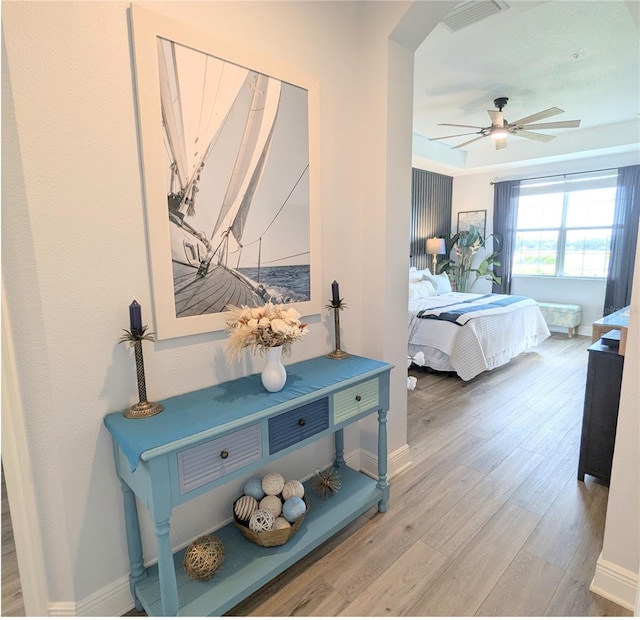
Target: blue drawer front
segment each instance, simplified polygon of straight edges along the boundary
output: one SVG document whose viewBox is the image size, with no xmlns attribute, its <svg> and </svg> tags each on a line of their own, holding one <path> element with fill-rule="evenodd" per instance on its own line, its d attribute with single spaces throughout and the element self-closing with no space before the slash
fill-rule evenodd
<svg viewBox="0 0 640 620">
<path fill-rule="evenodd" d="M 328 398 L 324 398 L 272 418 L 268 419 L 269 437 L 269 453 L 273 454 L 320 432 L 329 428 L 329 411 Z"/>
</svg>

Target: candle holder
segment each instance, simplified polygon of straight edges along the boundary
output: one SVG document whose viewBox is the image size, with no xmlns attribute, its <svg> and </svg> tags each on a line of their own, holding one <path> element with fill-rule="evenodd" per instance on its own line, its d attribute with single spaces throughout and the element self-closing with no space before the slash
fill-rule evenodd
<svg viewBox="0 0 640 620">
<path fill-rule="evenodd" d="M 346 305 L 343 299 L 339 299 L 337 300 L 330 300 L 330 303 L 325 307 L 329 310 L 333 310 L 334 314 L 335 340 L 335 349 L 325 356 L 332 359 L 343 359 L 349 357 L 349 354 L 340 348 L 340 328 L 339 311 L 346 309 Z"/>
<path fill-rule="evenodd" d="M 120 338 L 119 343 L 125 342 L 129 342 L 130 346 L 134 348 L 139 399 L 138 403 L 130 407 L 123 412 L 124 417 L 129 418 L 144 418 L 153 416 L 161 412 L 165 408 L 161 404 L 147 401 L 146 386 L 142 346 L 142 340 L 154 341 L 152 332 L 147 332 L 148 326 L 145 325 L 141 330 L 125 330 L 125 335 Z"/>
</svg>

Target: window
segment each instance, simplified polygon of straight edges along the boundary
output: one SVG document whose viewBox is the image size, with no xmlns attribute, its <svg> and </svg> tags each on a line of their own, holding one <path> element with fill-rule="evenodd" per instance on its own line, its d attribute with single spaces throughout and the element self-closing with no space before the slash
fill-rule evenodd
<svg viewBox="0 0 640 620">
<path fill-rule="evenodd" d="M 564 179 L 544 182 L 540 180 L 521 183 L 513 264 L 513 275 L 555 276 L 578 278 L 606 278 L 608 271 L 611 234 L 614 219 L 617 173 L 572 175 Z"/>
</svg>

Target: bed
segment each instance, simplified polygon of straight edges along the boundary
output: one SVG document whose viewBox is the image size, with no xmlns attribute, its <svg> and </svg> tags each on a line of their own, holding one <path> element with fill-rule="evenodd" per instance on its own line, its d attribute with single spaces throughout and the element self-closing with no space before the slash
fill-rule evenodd
<svg viewBox="0 0 640 620">
<path fill-rule="evenodd" d="M 409 293 L 409 336 L 408 355 L 411 360 L 421 351 L 424 356 L 424 366 L 439 371 L 455 372 L 462 380 L 467 381 L 483 372 L 505 364 L 528 348 L 538 345 L 548 337 L 550 333 L 536 302 L 532 298 L 518 296 L 452 292 L 446 273 L 435 277 L 426 270 L 418 271 L 410 271 Z"/>
</svg>

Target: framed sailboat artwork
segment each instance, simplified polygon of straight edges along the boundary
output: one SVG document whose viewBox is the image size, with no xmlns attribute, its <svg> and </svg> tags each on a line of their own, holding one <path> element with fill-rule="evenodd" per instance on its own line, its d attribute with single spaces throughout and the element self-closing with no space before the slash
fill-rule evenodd
<svg viewBox="0 0 640 620">
<path fill-rule="evenodd" d="M 298 68 L 192 28 L 133 4 L 131 12 L 148 243 L 157 337 L 163 339 L 225 329 L 230 307 L 262 305 L 269 301 L 295 307 L 304 316 L 320 313 L 320 234 L 318 150 L 318 96 L 316 80 Z"/>
</svg>

